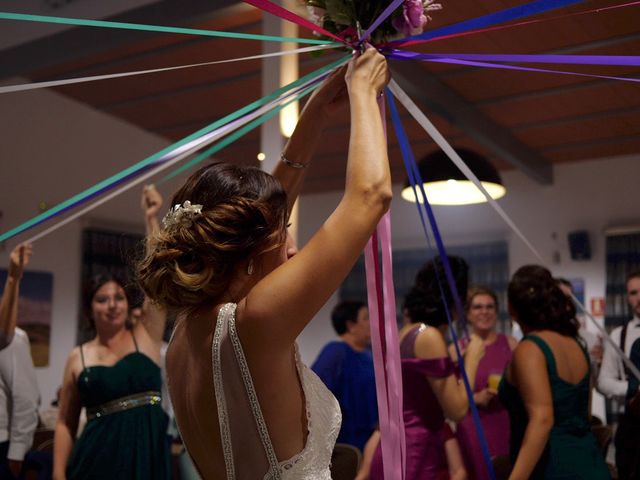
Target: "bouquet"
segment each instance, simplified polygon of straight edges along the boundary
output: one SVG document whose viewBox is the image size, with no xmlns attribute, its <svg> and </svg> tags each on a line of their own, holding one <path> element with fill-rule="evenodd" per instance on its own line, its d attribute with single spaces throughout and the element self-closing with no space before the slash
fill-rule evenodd
<svg viewBox="0 0 640 480">
<path fill-rule="evenodd" d="M 317 25 L 339 36 L 348 42 L 355 42 L 358 38 L 358 25 L 365 29 L 374 22 L 389 4 L 389 1 L 339 0 L 302 0 L 306 6 L 309 14 L 310 20 Z M 441 5 L 431 0 L 404 0 L 402 5 L 395 10 L 371 35 L 370 42 L 375 45 L 383 44 L 392 40 L 422 33 L 426 24 L 430 19 L 428 12 L 441 9 Z"/>
</svg>

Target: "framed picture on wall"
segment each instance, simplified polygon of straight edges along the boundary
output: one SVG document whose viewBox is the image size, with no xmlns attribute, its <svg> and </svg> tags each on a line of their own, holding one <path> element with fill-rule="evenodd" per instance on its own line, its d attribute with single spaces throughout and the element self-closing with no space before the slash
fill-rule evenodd
<svg viewBox="0 0 640 480">
<path fill-rule="evenodd" d="M 28 335 L 30 342 L 33 361 L 36 367 L 45 367 L 49 365 L 49 355 L 52 309 L 53 274 L 49 272 L 25 271 L 20 286 L 17 323 Z M 0 269 L 0 290 L 4 290 L 7 276 L 7 269 Z"/>
</svg>

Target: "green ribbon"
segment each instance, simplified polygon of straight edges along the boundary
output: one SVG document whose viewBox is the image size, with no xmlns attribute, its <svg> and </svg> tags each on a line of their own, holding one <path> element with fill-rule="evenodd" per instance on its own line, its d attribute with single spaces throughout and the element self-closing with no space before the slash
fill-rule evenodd
<svg viewBox="0 0 640 480">
<path fill-rule="evenodd" d="M 0 235 L 0 243 L 56 215 L 65 209 L 83 200 L 102 189 L 109 186 L 125 177 L 138 171 L 179 147 L 228 123 L 248 113 L 252 110 L 270 102 L 286 92 L 302 84 L 311 79 L 336 67 L 345 61 L 350 54 L 311 73 L 236 111 L 220 119 L 156 153 L 87 189 L 81 192 L 14 228 Z"/>
<path fill-rule="evenodd" d="M 161 179 L 158 183 L 162 184 L 198 164 L 212 155 L 223 149 L 266 121 L 272 118 L 284 108 L 288 105 L 302 98 L 320 86 L 320 82 L 305 89 L 286 102 L 281 104 L 252 121 L 227 137 L 199 154 L 187 163 Z"/>
<path fill-rule="evenodd" d="M 154 32 L 182 34 L 239 39 L 268 41 L 279 42 L 294 42 L 308 44 L 337 44 L 339 43 L 320 39 L 311 39 L 254 34 L 249 34 L 176 27 L 161 26 L 120 22 L 71 18 L 51 16 L 35 15 L 4 12 L 0 12 L 0 19 L 9 20 L 25 21 L 95 27 L 124 29 Z"/>
</svg>

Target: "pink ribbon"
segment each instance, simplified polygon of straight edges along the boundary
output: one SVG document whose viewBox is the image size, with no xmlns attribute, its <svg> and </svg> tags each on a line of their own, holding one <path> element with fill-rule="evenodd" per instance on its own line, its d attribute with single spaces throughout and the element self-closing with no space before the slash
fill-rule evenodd
<svg viewBox="0 0 640 480">
<path fill-rule="evenodd" d="M 371 327 L 371 337 L 379 415 L 384 478 L 389 479 L 405 479 L 406 447 L 403 414 L 402 376 L 396 316 L 395 293 L 393 281 L 390 214 L 386 213 L 381 220 L 365 249 L 365 264 L 369 311 Z M 384 97 L 379 100 L 381 115 L 384 121 Z M 378 248 L 378 240 L 380 240 L 382 266 L 380 262 Z"/>
<path fill-rule="evenodd" d="M 244 0 L 244 2 L 252 5 L 262 10 L 299 25 L 334 39 L 340 43 L 344 43 L 343 39 L 308 20 L 268 0 Z"/>
</svg>

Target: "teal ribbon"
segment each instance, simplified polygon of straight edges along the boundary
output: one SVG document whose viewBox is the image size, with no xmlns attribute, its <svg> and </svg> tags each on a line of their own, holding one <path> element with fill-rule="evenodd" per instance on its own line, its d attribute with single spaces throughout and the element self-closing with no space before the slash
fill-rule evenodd
<svg viewBox="0 0 640 480">
<path fill-rule="evenodd" d="M 222 140 L 199 154 L 187 163 L 161 179 L 158 183 L 160 185 L 182 173 L 223 149 L 266 121 L 272 118 L 288 105 L 302 98 L 320 86 L 320 83 L 318 83 L 306 88 L 289 100 L 283 103 L 247 124 Z"/>
<path fill-rule="evenodd" d="M 154 32 L 206 36 L 238 39 L 268 41 L 279 42 L 294 42 L 306 44 L 315 44 L 319 45 L 330 44 L 337 44 L 339 43 L 320 39 L 312 39 L 254 34 L 249 34 L 177 27 L 173 27 L 98 20 L 81 19 L 62 17 L 0 12 L 0 20 L 10 20 L 60 24 L 80 26 L 123 29 Z"/>
<path fill-rule="evenodd" d="M 344 62 L 351 55 L 348 55 L 317 70 L 285 86 L 262 98 L 257 100 L 197 131 L 192 134 L 112 176 L 81 192 L 14 228 L 0 235 L 0 243 L 19 234 L 26 230 L 35 226 L 86 200 L 94 194 L 143 169 L 177 148 L 230 122 L 272 101 L 284 93 L 297 87 L 317 76 L 329 71 Z"/>
</svg>

